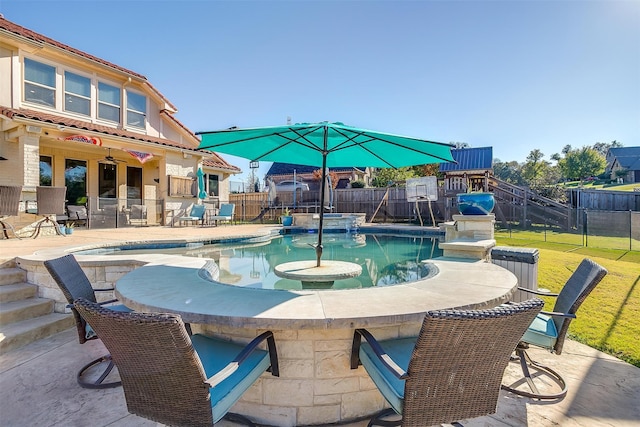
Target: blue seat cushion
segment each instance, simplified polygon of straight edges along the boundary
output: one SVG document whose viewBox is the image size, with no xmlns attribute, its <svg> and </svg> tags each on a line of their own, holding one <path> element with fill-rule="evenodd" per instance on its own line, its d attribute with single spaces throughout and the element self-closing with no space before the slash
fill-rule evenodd
<svg viewBox="0 0 640 427">
<path fill-rule="evenodd" d="M 115 305 L 105 306 L 105 308 L 108 308 L 115 311 L 124 312 L 130 312 L 134 311 L 125 306 L 120 304 L 121 305 Z M 85 328 L 85 338 L 88 340 L 93 338 L 97 336 L 95 332 L 88 323 L 86 323 Z"/>
<path fill-rule="evenodd" d="M 552 350 L 557 340 L 558 335 L 554 321 L 552 317 L 541 313 L 539 313 L 533 321 L 523 336 L 522 341 L 541 347 Z"/>
<path fill-rule="evenodd" d="M 392 407 L 398 414 L 402 414 L 405 381 L 399 379 L 390 372 L 382 363 L 375 354 L 370 345 L 366 342 L 362 342 L 359 354 L 363 366 L 382 394 Z M 406 371 L 407 371 L 417 337 L 380 341 L 380 344 L 386 352 L 396 364 Z"/>
<path fill-rule="evenodd" d="M 266 370 L 270 365 L 269 353 L 265 350 L 255 349 L 234 373 L 210 390 L 213 419 L 216 424 L 229 410 L 242 395 Z M 197 334 L 191 337 L 194 348 L 200 359 L 208 379 L 222 369 L 241 352 L 245 346 Z"/>
</svg>

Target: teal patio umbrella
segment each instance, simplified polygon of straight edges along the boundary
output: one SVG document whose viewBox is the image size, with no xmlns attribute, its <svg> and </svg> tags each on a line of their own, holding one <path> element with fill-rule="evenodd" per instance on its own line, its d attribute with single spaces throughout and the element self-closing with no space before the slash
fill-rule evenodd
<svg viewBox="0 0 640 427">
<path fill-rule="evenodd" d="M 205 174 L 201 168 L 199 168 L 197 172 L 198 184 L 198 198 L 203 199 L 205 199 L 207 195 L 206 196 L 204 177 Z"/>
<path fill-rule="evenodd" d="M 225 130 L 196 133 L 202 137 L 199 148 L 246 158 L 255 161 L 285 162 L 318 167 L 322 170 L 322 182 L 326 181 L 326 168 L 361 166 L 386 168 L 390 167 L 397 168 L 408 166 L 454 161 L 451 152 L 453 146 L 449 144 L 361 129 L 338 123 L 322 122 L 318 123 L 301 123 L 292 125 L 244 129 L 234 128 Z M 323 214 L 319 217 L 318 242 L 316 246 L 317 265 L 319 268 L 322 252 Z M 324 206 L 325 198 L 325 186 L 321 186 L 320 206 Z"/>
</svg>

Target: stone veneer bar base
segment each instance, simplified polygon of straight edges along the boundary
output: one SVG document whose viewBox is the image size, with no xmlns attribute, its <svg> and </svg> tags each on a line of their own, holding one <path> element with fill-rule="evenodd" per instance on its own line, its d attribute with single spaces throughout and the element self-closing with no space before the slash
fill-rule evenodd
<svg viewBox="0 0 640 427">
<path fill-rule="evenodd" d="M 280 378 L 266 372 L 243 396 L 232 409 L 258 422 L 270 425 L 286 427 L 343 422 L 369 416 L 387 407 L 386 402 L 362 366 L 355 370 L 350 369 L 350 354 L 354 329 L 303 329 L 299 330 L 273 330 L 276 339 L 280 370 Z M 263 330 L 230 328 L 208 325 L 192 325 L 194 329 L 208 335 L 227 338 L 237 342 L 248 342 Z M 407 323 L 387 328 L 369 328 L 378 339 L 418 336 L 421 323 Z"/>
</svg>

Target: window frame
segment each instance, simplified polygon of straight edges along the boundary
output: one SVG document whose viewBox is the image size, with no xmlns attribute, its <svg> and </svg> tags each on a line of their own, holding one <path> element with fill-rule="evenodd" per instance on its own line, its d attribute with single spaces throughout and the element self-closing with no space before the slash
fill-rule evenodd
<svg viewBox="0 0 640 427">
<path fill-rule="evenodd" d="M 217 174 L 207 173 L 206 180 L 206 190 L 209 197 L 219 197 L 220 193 L 220 185 L 221 179 L 220 175 Z M 214 180 L 217 184 L 215 190 L 212 194 L 211 184 Z M 211 179 L 214 178 L 216 179 Z"/>
<path fill-rule="evenodd" d="M 148 97 L 145 95 L 136 91 L 126 89 L 126 94 L 125 121 L 127 127 L 130 127 L 135 129 L 146 130 L 147 118 L 148 101 Z M 135 109 L 132 105 L 130 108 L 130 103 L 131 95 L 135 96 L 132 98 L 139 97 L 143 98 L 144 102 L 144 111 Z M 129 116 L 130 114 L 142 117 L 142 124 L 140 125 L 133 124 Z"/>
<path fill-rule="evenodd" d="M 54 65 L 27 57 L 23 57 L 23 66 L 22 85 L 23 91 L 22 96 L 23 102 L 36 105 L 41 107 L 56 108 L 58 96 L 58 67 Z M 30 62 L 50 68 L 53 70 L 53 87 L 49 86 L 45 83 L 38 82 L 33 80 L 28 80 L 27 74 L 28 62 Z M 31 85 L 42 90 L 50 91 L 52 95 L 52 103 L 50 104 L 45 100 L 40 98 L 36 99 L 27 99 L 27 93 L 31 91 L 27 91 L 27 85 Z"/>
<path fill-rule="evenodd" d="M 63 111 L 74 114 L 78 114 L 84 116 L 91 117 L 92 113 L 92 106 L 93 102 L 92 97 L 92 79 L 79 73 L 64 69 L 62 73 L 63 79 Z M 67 74 L 75 76 L 88 81 L 88 96 L 72 92 L 67 88 Z M 76 98 L 87 102 L 88 112 L 83 112 L 67 109 L 67 98 L 69 97 Z"/>
<path fill-rule="evenodd" d="M 122 91 L 121 87 L 115 85 L 99 79 L 96 83 L 96 119 L 105 122 L 118 124 L 122 123 Z M 100 97 L 101 90 L 100 89 L 100 85 L 104 85 L 112 88 L 117 89 L 118 95 L 118 100 L 119 104 L 114 104 L 110 102 L 101 100 Z M 117 109 L 117 115 L 118 119 L 115 121 L 109 118 L 102 117 L 100 114 L 100 106 L 102 105 L 108 107 Z"/>
<path fill-rule="evenodd" d="M 48 155 L 39 155 L 39 186 L 53 186 L 54 179 L 53 162 L 53 157 Z M 49 167 L 51 174 L 49 183 L 43 182 L 43 176 L 42 172 L 43 164 L 47 165 Z"/>
</svg>

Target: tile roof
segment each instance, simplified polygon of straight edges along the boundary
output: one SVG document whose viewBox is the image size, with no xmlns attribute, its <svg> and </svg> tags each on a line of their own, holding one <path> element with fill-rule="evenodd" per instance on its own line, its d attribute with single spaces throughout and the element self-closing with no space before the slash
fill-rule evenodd
<svg viewBox="0 0 640 427">
<path fill-rule="evenodd" d="M 158 138 L 135 132 L 126 131 L 111 127 L 47 113 L 26 109 L 13 109 L 4 107 L 0 107 L 0 115 L 4 116 L 10 119 L 21 118 L 29 119 L 80 130 L 86 130 L 103 134 L 152 143 L 165 146 L 198 151 L 212 156 L 207 165 L 211 167 L 221 168 L 233 171 L 241 171 L 238 167 L 231 165 L 225 161 L 215 153 L 207 150 L 199 150 L 192 145 L 162 138 Z M 180 126 L 185 126 L 175 120 Z M 172 117 L 168 113 L 167 117 Z"/>
<path fill-rule="evenodd" d="M 626 168 L 630 170 L 640 170 L 640 147 L 617 147 L 609 149 L 608 156 L 616 160 L 621 167 Z"/>
<path fill-rule="evenodd" d="M 198 150 L 191 145 L 161 138 L 157 138 L 133 132 L 122 131 L 112 127 L 104 126 L 60 116 L 27 109 L 15 109 L 0 107 L 0 113 L 8 118 L 21 117 L 83 130 L 88 130 L 100 133 L 154 143 L 171 147 L 182 148 L 193 150 Z M 35 42 L 52 46 L 82 57 L 86 59 L 138 78 L 154 92 L 160 96 L 172 109 L 178 109 L 169 101 L 149 82 L 145 76 L 57 41 L 7 20 L 0 13 L 0 29 L 18 36 Z M 216 154 L 207 150 L 199 150 L 208 153 L 212 158 L 205 160 L 207 166 L 240 172 L 240 168 L 230 164 Z M 197 140 L 197 136 L 167 110 L 160 110 L 162 114 Z"/>
<path fill-rule="evenodd" d="M 268 176 L 279 175 L 286 175 L 293 174 L 294 170 L 298 173 L 312 173 L 317 170 L 321 169 L 321 168 L 314 166 L 301 165 L 295 164 L 274 162 L 270 168 L 266 175 Z M 338 168 L 330 168 L 330 171 L 336 172 L 347 171 L 351 171 L 355 169 L 364 171 L 366 169 L 362 167 L 342 167 Z"/>
<path fill-rule="evenodd" d="M 31 41 L 51 46 L 82 57 L 86 59 L 127 74 L 143 80 L 144 84 L 148 85 L 150 89 L 156 93 L 175 110 L 177 110 L 174 105 L 163 96 L 147 79 L 144 75 L 138 73 L 77 49 L 35 32 L 12 22 L 6 19 L 0 15 L 0 30 L 4 30 L 13 34 L 27 39 Z"/>
<path fill-rule="evenodd" d="M 480 147 L 478 148 L 470 148 L 452 149 L 451 152 L 453 157 L 457 163 L 440 163 L 439 168 L 440 172 L 460 171 L 471 170 L 492 170 L 492 147 Z"/>
<path fill-rule="evenodd" d="M 211 152 L 207 152 L 213 156 L 203 160 L 203 166 L 208 167 L 225 169 L 239 173 L 242 171 L 239 167 L 230 164 L 225 161 L 215 153 Z M 206 151 L 205 149 L 200 151 Z"/>
</svg>

